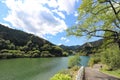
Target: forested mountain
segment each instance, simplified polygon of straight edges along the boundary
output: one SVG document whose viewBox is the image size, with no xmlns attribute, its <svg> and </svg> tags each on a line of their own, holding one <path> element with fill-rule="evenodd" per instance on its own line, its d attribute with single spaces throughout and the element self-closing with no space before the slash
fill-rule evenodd
<svg viewBox="0 0 120 80">
<path fill-rule="evenodd" d="M 81 46 L 79 45 L 70 46 L 60 45 L 61 49 L 62 47 L 64 51 L 65 50 L 68 51 L 66 50 L 71 50 L 75 51 Z"/>
<path fill-rule="evenodd" d="M 62 56 L 62 49 L 59 47 L 53 44 L 46 40 L 32 34 L 27 33 L 22 31 L 9 28 L 8 27 L 1 24 L 0 25 L 0 55 L 1 55 L 0 57 L 4 57 L 3 56 L 6 58 L 7 57 L 41 57 L 41 56 L 43 57 L 48 56 L 46 57 L 51 56 Z"/>
<path fill-rule="evenodd" d="M 27 33 L 19 30 L 12 29 L 8 27 L 1 24 L 0 25 L 0 58 L 4 58 L 19 57 L 45 57 L 60 56 L 64 56 L 67 54 L 65 53 L 64 55 L 63 51 L 68 52 L 68 54 L 73 54 L 73 52 L 83 52 L 87 54 L 90 53 L 94 53 L 94 50 L 98 48 L 102 43 L 103 41 L 102 39 L 97 41 L 91 42 L 86 43 L 82 45 L 70 46 L 65 46 L 63 45 L 57 46 L 53 44 L 46 40 L 32 34 Z"/>
<path fill-rule="evenodd" d="M 18 30 L 12 29 L 0 24 L 0 38 L 7 40 L 9 40 L 17 46 L 23 46 L 27 44 L 27 42 L 31 40 L 34 44 L 39 44 L 37 45 L 41 46 L 47 43 L 47 44 L 51 44 L 52 45 L 51 43 L 43 39 L 32 34 L 29 34 L 25 32 Z"/>
<path fill-rule="evenodd" d="M 86 54 L 86 55 L 89 54 L 93 54 L 101 47 L 103 43 L 103 39 L 101 39 L 96 41 L 90 42 L 88 42 L 80 46 L 77 50 L 77 52 L 82 52 Z"/>
<path fill-rule="evenodd" d="M 82 45 L 69 46 L 61 45 L 59 46 L 62 48 L 64 48 L 62 49 L 69 52 L 71 50 L 77 52 L 82 52 L 86 54 L 96 53 L 95 52 L 95 50 L 99 48 L 100 48 L 101 44 L 102 46 L 103 40 L 104 39 L 101 39 L 96 41 L 90 42 L 88 42 Z"/>
</svg>

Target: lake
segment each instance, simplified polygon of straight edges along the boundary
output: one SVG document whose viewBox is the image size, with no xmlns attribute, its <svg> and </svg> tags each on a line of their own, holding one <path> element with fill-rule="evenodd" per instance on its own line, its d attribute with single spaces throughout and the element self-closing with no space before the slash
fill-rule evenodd
<svg viewBox="0 0 120 80">
<path fill-rule="evenodd" d="M 68 57 L 59 57 L 55 58 L 24 58 L 12 59 L 4 60 L 0 60 L 0 80 L 49 80 L 50 78 L 51 77 L 56 73 L 61 70 L 67 69 L 68 61 Z M 86 66 L 89 59 L 90 58 L 86 56 L 82 56 L 80 57 L 81 59 L 81 65 Z"/>
</svg>

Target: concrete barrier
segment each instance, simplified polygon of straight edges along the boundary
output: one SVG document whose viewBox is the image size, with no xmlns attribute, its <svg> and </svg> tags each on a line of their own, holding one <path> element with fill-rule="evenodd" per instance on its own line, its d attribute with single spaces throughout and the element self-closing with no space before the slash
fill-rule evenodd
<svg viewBox="0 0 120 80">
<path fill-rule="evenodd" d="M 83 65 L 78 71 L 77 75 L 76 76 L 76 80 L 83 80 L 84 75 L 84 71 L 85 69 Z"/>
</svg>

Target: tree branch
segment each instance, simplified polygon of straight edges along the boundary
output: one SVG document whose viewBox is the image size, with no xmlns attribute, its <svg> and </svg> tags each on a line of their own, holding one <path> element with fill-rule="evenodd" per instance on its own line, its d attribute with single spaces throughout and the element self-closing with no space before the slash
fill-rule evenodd
<svg viewBox="0 0 120 80">
<path fill-rule="evenodd" d="M 120 20 L 118 16 L 118 14 L 113 5 L 111 1 L 110 0 L 108 1 L 111 6 L 113 10 L 115 15 L 116 15 L 116 17 L 120 23 Z"/>
<path fill-rule="evenodd" d="M 101 9 L 97 12 L 96 13 L 92 12 L 91 13 L 95 15 L 99 14 L 100 12 L 111 7 L 112 6 L 108 6 L 106 7 L 102 9 Z"/>
<path fill-rule="evenodd" d="M 115 26 L 120 29 L 120 26 L 116 23 L 118 22 L 114 21 Z"/>
<path fill-rule="evenodd" d="M 99 29 L 97 30 L 96 30 L 89 32 L 89 34 L 95 32 L 100 31 L 102 31 L 107 32 L 105 31 L 114 33 L 118 34 L 118 32 L 112 30 L 104 29 Z"/>
<path fill-rule="evenodd" d="M 104 29 L 98 29 L 100 30 L 89 31 L 85 31 L 87 32 L 87 36 L 88 35 L 96 37 L 99 37 L 112 39 L 119 39 L 119 33 L 115 31 L 111 30 Z M 99 31 L 110 32 L 114 33 L 112 35 L 108 36 L 102 36 L 94 34 L 91 34 Z"/>
</svg>

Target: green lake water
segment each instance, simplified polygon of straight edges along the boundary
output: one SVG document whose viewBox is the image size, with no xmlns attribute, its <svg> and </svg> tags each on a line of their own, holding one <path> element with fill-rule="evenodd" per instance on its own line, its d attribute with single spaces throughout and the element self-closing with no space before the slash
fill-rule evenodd
<svg viewBox="0 0 120 80">
<path fill-rule="evenodd" d="M 63 70 L 67 68 L 68 62 L 68 57 L 58 57 L 56 58 L 24 58 L 12 59 L 4 60 L 0 60 L 0 80 L 49 80 L 50 78 L 51 77 L 56 73 L 61 70 Z M 86 66 L 89 59 L 89 57 L 83 56 L 81 56 L 81 65 Z"/>
</svg>

